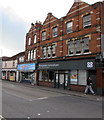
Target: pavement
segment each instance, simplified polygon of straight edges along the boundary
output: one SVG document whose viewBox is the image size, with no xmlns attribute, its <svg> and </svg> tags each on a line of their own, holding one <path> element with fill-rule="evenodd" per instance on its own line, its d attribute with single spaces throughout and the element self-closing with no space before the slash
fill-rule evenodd
<svg viewBox="0 0 104 120">
<path fill-rule="evenodd" d="M 104 100 L 104 97 L 99 95 L 97 95 L 87 94 L 87 95 L 82 92 L 74 91 L 67 89 L 57 88 L 53 88 L 42 86 L 32 85 L 28 83 L 20 83 L 18 84 L 24 85 L 30 87 L 34 88 L 32 87 L 34 87 L 38 89 L 49 91 L 58 93 L 70 95 L 75 96 L 84 97 L 89 99 L 90 100 L 95 100 L 100 101 Z"/>
</svg>

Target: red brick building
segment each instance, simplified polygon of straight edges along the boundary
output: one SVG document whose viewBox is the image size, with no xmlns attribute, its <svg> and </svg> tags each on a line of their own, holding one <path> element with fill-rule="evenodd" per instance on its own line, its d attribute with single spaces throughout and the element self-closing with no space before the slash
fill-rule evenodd
<svg viewBox="0 0 104 120">
<path fill-rule="evenodd" d="M 86 80 L 89 75 L 90 75 L 93 81 L 93 87 L 96 93 L 98 94 L 102 94 L 102 92 L 104 81 L 104 68 L 103 64 L 104 60 L 104 23 L 103 25 L 104 19 L 104 2 L 98 2 L 94 4 L 90 5 L 84 2 L 80 1 L 81 2 L 74 2 L 67 15 L 59 19 L 55 17 L 52 13 L 48 13 L 46 18 L 43 24 L 40 23 L 42 22 L 37 22 L 34 24 L 32 23 L 29 31 L 26 35 L 26 49 L 25 54 L 26 64 L 35 63 L 35 67 L 34 72 L 37 84 L 40 85 L 51 87 L 68 89 L 80 91 L 84 91 L 86 84 Z"/>
</svg>

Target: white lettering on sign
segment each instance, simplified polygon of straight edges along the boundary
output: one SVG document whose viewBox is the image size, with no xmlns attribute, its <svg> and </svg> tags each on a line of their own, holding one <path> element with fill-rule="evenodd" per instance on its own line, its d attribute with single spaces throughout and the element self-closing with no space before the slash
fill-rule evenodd
<svg viewBox="0 0 104 120">
<path fill-rule="evenodd" d="M 87 62 L 87 68 L 93 68 L 93 62 Z"/>
</svg>

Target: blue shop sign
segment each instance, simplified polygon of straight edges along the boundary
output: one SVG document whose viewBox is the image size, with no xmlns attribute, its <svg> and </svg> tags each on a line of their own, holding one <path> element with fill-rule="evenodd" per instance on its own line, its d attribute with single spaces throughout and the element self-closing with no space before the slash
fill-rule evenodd
<svg viewBox="0 0 104 120">
<path fill-rule="evenodd" d="M 18 65 L 17 70 L 35 70 L 36 68 L 36 64 L 34 63 L 30 63 L 32 64 L 22 64 Z"/>
</svg>

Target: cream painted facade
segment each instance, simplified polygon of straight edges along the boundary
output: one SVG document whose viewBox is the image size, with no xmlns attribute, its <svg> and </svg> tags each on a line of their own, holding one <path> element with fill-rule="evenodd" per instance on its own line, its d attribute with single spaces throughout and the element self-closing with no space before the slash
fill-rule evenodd
<svg viewBox="0 0 104 120">
<path fill-rule="evenodd" d="M 11 60 L 7 61 L 3 61 L 2 64 L 2 79 L 13 81 L 16 81 L 17 67 L 17 60 Z"/>
</svg>

